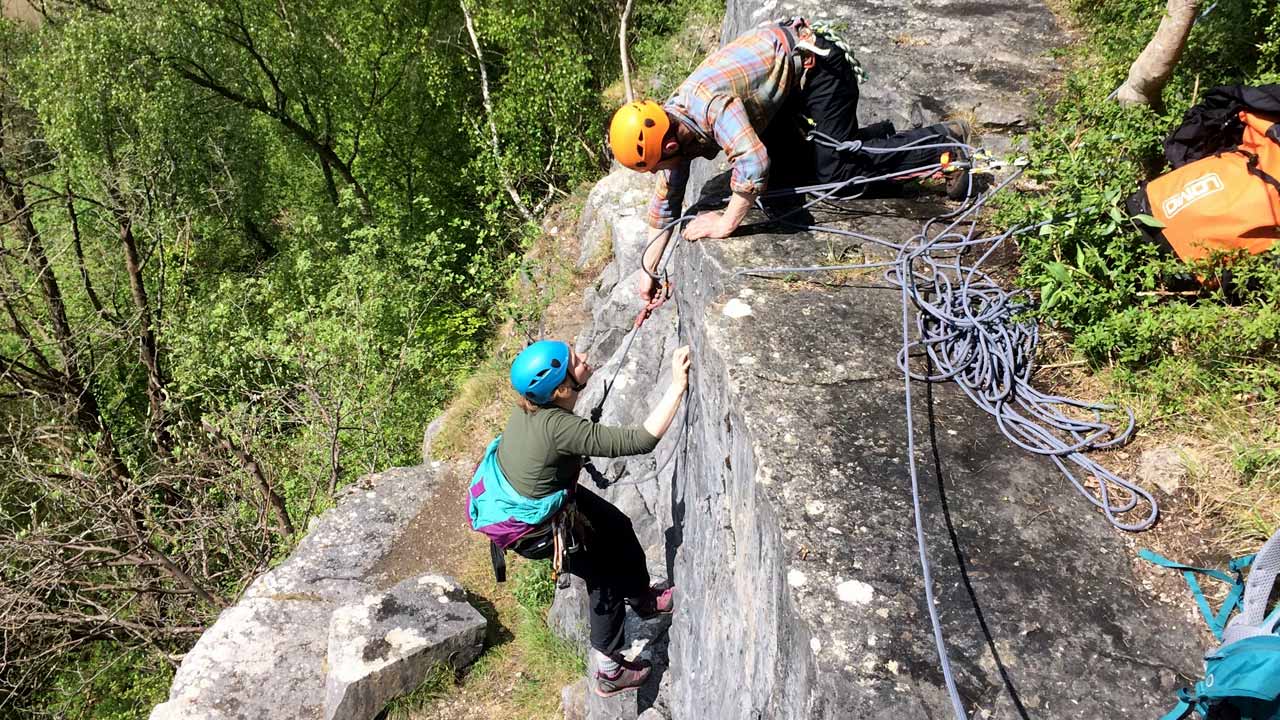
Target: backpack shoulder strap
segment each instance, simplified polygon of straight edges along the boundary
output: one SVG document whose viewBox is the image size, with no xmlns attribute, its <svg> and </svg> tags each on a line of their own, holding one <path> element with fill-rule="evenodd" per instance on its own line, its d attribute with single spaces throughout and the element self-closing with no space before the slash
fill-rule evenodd
<svg viewBox="0 0 1280 720">
<path fill-rule="evenodd" d="M 1280 529 L 1278 529 L 1256 555 L 1245 587 L 1240 614 L 1232 620 L 1223 638 L 1225 642 L 1232 642 L 1248 637 L 1275 633 L 1280 617 L 1280 609 L 1267 618 L 1267 605 L 1275 585 L 1277 574 L 1280 574 Z"/>
<path fill-rule="evenodd" d="M 501 583 L 505 582 L 506 578 L 506 569 L 505 550 L 497 545 L 497 543 L 491 539 L 490 546 L 490 557 L 495 577 L 496 582 Z"/>
<path fill-rule="evenodd" d="M 1153 564 L 1181 571 L 1208 626 L 1218 640 L 1222 640 L 1227 620 L 1238 604 L 1245 587 L 1242 572 L 1252 559 L 1252 555 L 1232 560 L 1230 566 L 1233 575 L 1229 575 L 1223 571 L 1192 566 L 1170 560 L 1150 550 L 1140 549 L 1139 556 Z M 1198 574 L 1210 577 L 1230 585 L 1231 589 L 1217 612 L 1213 611 L 1206 598 L 1197 578 Z"/>
<path fill-rule="evenodd" d="M 1207 708 L 1194 694 L 1190 689 L 1182 688 L 1177 691 L 1179 702 L 1180 703 L 1159 719 L 1161 720 L 1181 720 L 1189 715 L 1194 711 L 1198 711 L 1203 715 L 1207 712 Z"/>
</svg>

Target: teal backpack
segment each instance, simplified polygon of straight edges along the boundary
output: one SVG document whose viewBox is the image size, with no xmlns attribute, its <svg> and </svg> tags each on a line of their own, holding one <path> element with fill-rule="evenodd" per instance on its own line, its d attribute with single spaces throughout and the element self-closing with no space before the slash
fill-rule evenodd
<svg viewBox="0 0 1280 720">
<path fill-rule="evenodd" d="M 1277 530 L 1257 554 L 1232 560 L 1229 567 L 1232 574 L 1176 563 L 1147 550 L 1139 552 L 1143 558 L 1158 565 L 1181 570 L 1210 628 L 1222 644 L 1204 656 L 1204 676 L 1194 687 L 1178 690 L 1179 704 L 1160 720 L 1179 720 L 1195 712 L 1206 718 L 1210 716 L 1254 720 L 1280 720 L 1280 636 L 1277 632 L 1280 607 L 1267 616 L 1267 608 L 1280 566 L 1280 530 Z M 1231 589 L 1218 612 L 1213 613 L 1196 579 L 1196 574 L 1203 574 L 1229 584 Z M 1246 583 L 1241 574 L 1251 563 L 1252 567 Z M 1227 621 L 1238 605 L 1240 613 Z"/>
</svg>

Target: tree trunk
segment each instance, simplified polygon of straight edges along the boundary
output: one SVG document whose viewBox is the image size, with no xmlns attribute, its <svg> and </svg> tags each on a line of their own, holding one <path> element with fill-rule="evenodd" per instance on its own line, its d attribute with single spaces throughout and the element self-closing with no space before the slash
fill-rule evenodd
<svg viewBox="0 0 1280 720">
<path fill-rule="evenodd" d="M 1168 0 L 1165 14 L 1151 40 L 1131 66 L 1126 81 L 1117 91 L 1116 99 L 1123 104 L 1145 104 L 1157 110 L 1163 110 L 1161 94 L 1184 48 L 1191 29 L 1197 18 L 1198 0 Z"/>
<path fill-rule="evenodd" d="M 132 219 L 122 210 L 117 210 L 117 219 L 119 234 L 125 256 L 126 268 L 139 325 L 140 359 L 147 371 L 147 394 L 155 442 L 158 450 L 166 457 L 172 453 L 173 441 L 168 426 L 164 404 L 167 394 L 165 381 L 161 372 L 158 344 L 155 335 L 149 301 L 144 282 L 140 258 L 132 228 Z M 119 198 L 112 197 L 118 202 Z"/>
<path fill-rule="evenodd" d="M 292 535 L 295 531 L 290 519 L 285 501 L 274 489 L 257 462 L 247 451 L 237 445 L 206 419 L 201 420 L 204 429 L 223 449 L 237 457 L 243 468 L 257 483 L 267 505 L 275 516 L 278 532 L 287 537 Z"/>
<path fill-rule="evenodd" d="M 495 165 L 500 179 L 516 209 L 526 222 L 534 223 L 535 219 L 522 200 L 503 167 L 498 135 L 496 125 L 493 119 L 493 110 L 490 98 L 487 72 L 478 38 L 469 9 L 463 0 L 459 0 L 459 5 L 463 13 L 466 28 L 472 44 L 478 64 L 483 105 L 490 133 L 490 140 L 495 160 Z"/>
<path fill-rule="evenodd" d="M 633 0 L 626 0 L 625 5 L 620 17 L 620 23 L 618 36 L 620 57 L 626 101 L 629 103 L 635 100 L 631 82 L 626 38 L 629 19 L 633 5 Z"/>
</svg>

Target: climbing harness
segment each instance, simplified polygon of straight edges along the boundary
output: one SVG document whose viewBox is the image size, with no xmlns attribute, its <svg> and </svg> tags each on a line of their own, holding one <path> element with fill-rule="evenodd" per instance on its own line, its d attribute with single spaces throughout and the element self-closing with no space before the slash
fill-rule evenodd
<svg viewBox="0 0 1280 720">
<path fill-rule="evenodd" d="M 1161 720 L 1179 720 L 1196 711 L 1202 716 L 1235 717 L 1245 720 L 1280 720 L 1280 612 L 1279 607 L 1268 613 L 1270 598 L 1280 571 L 1280 530 L 1277 530 L 1256 554 L 1233 559 L 1229 565 L 1230 575 L 1221 571 L 1177 563 L 1148 550 L 1139 551 L 1140 556 L 1157 565 L 1182 571 L 1205 620 L 1221 645 L 1204 656 L 1204 677 L 1192 687 L 1178 690 L 1179 704 Z M 1228 584 L 1231 589 L 1217 612 L 1212 611 L 1196 579 L 1196 575 L 1205 575 Z M 1241 574 L 1252 565 L 1246 581 Z M 1237 607 L 1240 612 L 1228 620 Z"/>
<path fill-rule="evenodd" d="M 572 501 L 551 519 L 551 535 L 553 539 L 552 568 L 552 577 L 557 587 L 563 589 L 569 586 L 569 575 L 572 557 L 584 549 L 581 527 L 582 518 L 576 507 L 576 502 Z"/>
</svg>

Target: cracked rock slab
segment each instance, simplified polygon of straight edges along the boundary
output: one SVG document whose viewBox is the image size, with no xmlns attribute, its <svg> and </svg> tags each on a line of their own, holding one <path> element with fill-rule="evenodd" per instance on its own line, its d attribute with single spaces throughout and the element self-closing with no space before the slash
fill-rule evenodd
<svg viewBox="0 0 1280 720">
<path fill-rule="evenodd" d="M 435 493 L 439 463 L 409 468 L 394 468 L 366 477 L 342 491 L 337 506 L 311 522 L 308 533 L 285 562 L 258 577 L 234 606 L 225 609 L 186 655 L 171 684 L 169 699 L 153 708 L 150 720 L 290 720 L 313 720 L 323 717 L 330 619 L 337 609 L 381 592 L 373 575 L 378 565 Z"/>
<path fill-rule="evenodd" d="M 328 632 L 328 669 L 324 692 L 324 720 L 361 720 L 372 717 L 393 698 L 414 690 L 434 666 L 441 664 L 462 668 L 481 653 L 487 621 L 466 600 L 465 590 L 454 580 L 438 575 L 425 575 L 403 581 L 386 593 L 367 596 L 360 602 L 340 607 L 333 613 Z"/>
</svg>

